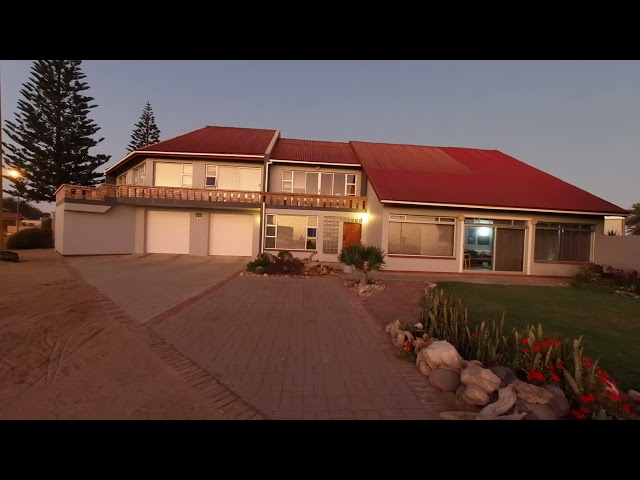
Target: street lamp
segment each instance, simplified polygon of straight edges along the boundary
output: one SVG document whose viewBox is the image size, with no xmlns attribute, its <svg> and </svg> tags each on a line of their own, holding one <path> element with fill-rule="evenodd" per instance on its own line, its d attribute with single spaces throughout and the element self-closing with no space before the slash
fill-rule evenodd
<svg viewBox="0 0 640 480">
<path fill-rule="evenodd" d="M 22 176 L 19 171 L 15 169 L 10 169 L 7 174 L 15 180 L 17 181 L 22 178 Z M 19 231 L 19 214 L 20 196 L 16 195 L 17 199 L 16 214 L 16 233 L 20 232 Z"/>
</svg>

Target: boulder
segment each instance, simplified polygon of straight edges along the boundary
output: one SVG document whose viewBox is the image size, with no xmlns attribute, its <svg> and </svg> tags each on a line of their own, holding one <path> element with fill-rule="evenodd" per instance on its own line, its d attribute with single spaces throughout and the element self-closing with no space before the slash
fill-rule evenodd
<svg viewBox="0 0 640 480">
<path fill-rule="evenodd" d="M 528 403 L 545 404 L 549 403 L 553 399 L 553 394 L 549 391 L 543 388 L 519 380 L 515 380 L 513 383 L 516 391 L 517 397 Z"/>
<path fill-rule="evenodd" d="M 459 374 L 443 368 L 437 368 L 431 372 L 428 378 L 432 386 L 437 389 L 444 392 L 455 392 L 461 385 Z"/>
<path fill-rule="evenodd" d="M 419 338 L 415 340 L 413 344 L 415 353 L 419 353 L 423 348 L 427 348 L 425 347 L 429 344 L 424 340 L 421 338 Z"/>
<path fill-rule="evenodd" d="M 426 362 L 430 369 L 433 370 L 441 366 L 447 366 L 456 371 L 460 371 L 460 367 L 463 360 L 453 345 L 445 341 L 435 341 L 422 350 Z"/>
<path fill-rule="evenodd" d="M 463 393 L 461 398 L 467 403 L 471 405 L 481 406 L 485 406 L 490 402 L 490 398 L 488 394 L 485 390 L 480 387 L 476 385 L 468 385 Z"/>
<path fill-rule="evenodd" d="M 541 387 L 550 392 L 553 396 L 550 402 L 547 403 L 548 407 L 553 411 L 557 418 L 562 418 L 569 414 L 570 410 L 570 405 L 568 400 L 563 390 L 557 386 L 551 385 L 544 385 Z"/>
<path fill-rule="evenodd" d="M 489 370 L 478 366 L 476 363 L 469 362 L 461 374 L 461 382 L 468 386 L 475 386 L 483 390 L 487 395 L 487 400 L 489 399 L 488 394 L 496 390 L 500 387 L 501 381 L 502 380 Z"/>
<path fill-rule="evenodd" d="M 516 380 L 516 376 L 514 372 L 510 368 L 503 366 L 493 366 L 488 369 L 501 379 L 501 388 L 503 388 L 510 384 Z"/>
<path fill-rule="evenodd" d="M 498 399 L 497 401 L 486 406 L 479 412 L 479 415 L 484 416 L 498 416 L 502 415 L 511 409 L 516 402 L 517 398 L 513 384 L 503 388 L 498 391 Z"/>
<path fill-rule="evenodd" d="M 18 262 L 19 260 L 19 256 L 17 253 L 10 251 L 1 251 L 0 254 L 0 261 Z"/>
<path fill-rule="evenodd" d="M 639 392 L 635 390 L 628 390 L 628 395 L 630 402 L 636 404 L 640 404 L 640 392 Z"/>
<path fill-rule="evenodd" d="M 455 395 L 457 399 L 458 398 L 461 397 L 464 392 L 464 391 L 466 387 L 463 385 L 462 385 L 455 391 Z"/>
<path fill-rule="evenodd" d="M 526 413 L 524 420 L 556 420 L 559 418 L 548 405 L 544 404 L 534 403 L 529 403 L 519 398 L 516 402 L 516 406 L 519 411 Z"/>
<path fill-rule="evenodd" d="M 473 364 L 478 366 L 482 368 L 483 368 L 483 365 L 481 361 L 477 360 L 471 360 L 466 363 L 471 364 Z"/>
</svg>

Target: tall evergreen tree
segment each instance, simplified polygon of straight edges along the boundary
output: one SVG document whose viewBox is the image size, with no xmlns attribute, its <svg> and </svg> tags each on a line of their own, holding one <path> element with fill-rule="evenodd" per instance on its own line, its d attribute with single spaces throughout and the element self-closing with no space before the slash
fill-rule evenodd
<svg viewBox="0 0 640 480">
<path fill-rule="evenodd" d="M 147 102 L 144 108 L 141 116 L 133 131 L 130 143 L 127 150 L 130 152 L 160 141 L 160 131 L 156 124 L 155 119 L 150 102 Z"/>
<path fill-rule="evenodd" d="M 640 203 L 634 203 L 629 211 L 631 215 L 627 218 L 626 223 L 628 230 L 629 234 L 634 235 L 640 235 Z"/>
<path fill-rule="evenodd" d="M 82 94 L 90 87 L 82 80 L 86 77 L 81 68 L 81 60 L 37 60 L 32 67 L 30 80 L 24 83 L 20 93 L 22 97 L 18 102 L 14 122 L 7 121 L 4 130 L 11 142 L 3 142 L 7 166 L 18 170 L 23 176 L 19 179 L 6 178 L 13 183 L 13 190 L 7 192 L 35 202 L 55 200 L 54 192 L 62 184 L 95 185 L 102 174 L 94 171 L 110 159 L 109 155 L 90 155 L 88 151 L 104 139 L 95 140 L 91 137 L 101 128 L 88 116 L 91 109 L 98 105 L 90 104 L 95 98 Z"/>
</svg>

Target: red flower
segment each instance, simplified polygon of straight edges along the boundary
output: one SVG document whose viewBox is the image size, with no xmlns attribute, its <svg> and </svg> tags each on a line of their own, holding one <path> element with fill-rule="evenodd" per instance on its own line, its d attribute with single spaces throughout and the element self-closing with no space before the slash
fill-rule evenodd
<svg viewBox="0 0 640 480">
<path fill-rule="evenodd" d="M 406 341 L 404 344 L 405 347 L 411 347 L 412 343 L 411 341 Z"/>
<path fill-rule="evenodd" d="M 581 395 L 580 397 L 580 401 L 584 403 L 588 403 L 596 401 L 595 400 L 595 396 L 592 394 L 588 394 L 590 395 Z"/>
<path fill-rule="evenodd" d="M 613 401 L 619 401 L 620 399 L 618 394 L 613 392 L 610 392 L 609 394 L 609 398 Z"/>
<path fill-rule="evenodd" d="M 555 366 L 551 364 L 548 368 L 553 371 L 555 370 Z"/>
<path fill-rule="evenodd" d="M 601 375 L 599 378 L 599 381 L 602 383 L 607 384 L 608 382 L 608 381 L 605 377 Z"/>
<path fill-rule="evenodd" d="M 591 392 L 588 396 L 588 400 L 589 402 L 593 402 L 597 399 L 595 397 Z"/>
<path fill-rule="evenodd" d="M 562 363 L 563 362 L 559 362 L 556 364 L 556 368 L 560 369 L 560 370 L 564 369 L 564 367 Z"/>
<path fill-rule="evenodd" d="M 582 360 L 585 364 L 588 367 L 592 366 L 592 362 L 591 361 L 588 357 L 584 356 L 583 355 Z"/>
<path fill-rule="evenodd" d="M 525 353 L 529 353 L 530 351 L 530 349 L 528 348 L 524 348 L 523 351 Z"/>
<path fill-rule="evenodd" d="M 631 413 L 631 409 L 629 405 L 627 404 L 626 403 L 623 407 L 623 408 L 627 413 Z"/>
<path fill-rule="evenodd" d="M 534 351 L 539 352 L 541 351 L 541 349 L 540 345 L 536 345 L 532 348 L 534 348 Z"/>
<path fill-rule="evenodd" d="M 585 414 L 588 414 L 590 412 L 588 408 L 584 406 L 581 406 L 580 409 L 581 412 Z"/>
<path fill-rule="evenodd" d="M 522 342 L 525 344 L 528 344 L 529 341 L 528 338 L 522 338 Z"/>
<path fill-rule="evenodd" d="M 606 370 L 600 369 L 599 369 L 600 371 L 599 372 L 601 376 L 601 377 L 608 378 L 609 376 L 608 372 L 604 371 Z"/>
<path fill-rule="evenodd" d="M 474 332 L 470 335 L 473 337 L 477 337 L 478 335 L 478 333 L 476 332 Z"/>
<path fill-rule="evenodd" d="M 540 372 L 535 370 L 531 370 L 531 371 L 528 375 L 527 379 L 528 381 L 535 380 L 545 380 L 545 375 Z"/>
<path fill-rule="evenodd" d="M 620 397 L 623 401 L 627 401 L 628 399 L 628 395 L 627 395 L 623 393 L 622 394 L 621 392 Z"/>
<path fill-rule="evenodd" d="M 571 410 L 571 414 L 573 414 L 576 418 L 581 420 L 585 418 L 584 414 L 579 411 L 574 409 L 575 410 Z"/>
<path fill-rule="evenodd" d="M 554 373 L 554 374 L 551 375 L 551 379 L 556 382 L 560 382 L 560 377 Z"/>
</svg>

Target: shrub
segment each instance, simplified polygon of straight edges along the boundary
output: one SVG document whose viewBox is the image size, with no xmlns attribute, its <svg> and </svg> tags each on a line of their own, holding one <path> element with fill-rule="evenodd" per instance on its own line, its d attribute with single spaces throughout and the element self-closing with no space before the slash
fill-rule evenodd
<svg viewBox="0 0 640 480">
<path fill-rule="evenodd" d="M 265 269 L 271 264 L 273 260 L 273 256 L 267 253 L 263 253 L 256 256 L 254 260 L 248 263 L 246 267 L 247 271 L 255 271 L 256 267 L 261 267 Z"/>
<path fill-rule="evenodd" d="M 362 252 L 362 245 L 359 243 L 347 246 L 340 250 L 337 257 L 338 262 L 343 263 L 348 266 L 352 266 L 359 262 L 360 256 Z"/>
<path fill-rule="evenodd" d="M 29 229 L 22 230 L 14 234 L 7 240 L 7 249 L 26 249 L 47 248 L 51 248 L 53 245 L 52 231 L 41 228 L 27 228 Z"/>
<path fill-rule="evenodd" d="M 256 274 L 261 275 L 265 273 L 265 270 L 263 266 L 257 266 L 254 271 Z"/>
<path fill-rule="evenodd" d="M 43 219 L 41 225 L 42 228 L 46 230 L 52 230 L 52 218 L 50 217 L 46 217 L 48 218 Z"/>
<path fill-rule="evenodd" d="M 284 251 L 280 251 L 277 257 L 273 257 L 273 262 L 268 265 L 265 269 L 268 274 L 277 275 L 302 275 L 304 272 L 305 263 L 300 259 L 294 257 L 290 252 Z"/>
<path fill-rule="evenodd" d="M 368 275 L 370 271 L 381 271 L 385 263 L 384 257 L 386 256 L 385 251 L 376 246 L 367 246 L 357 243 L 343 248 L 338 255 L 338 260 L 346 265 L 353 265 L 356 269 L 364 274 L 364 283 L 368 285 L 369 281 Z"/>
</svg>

